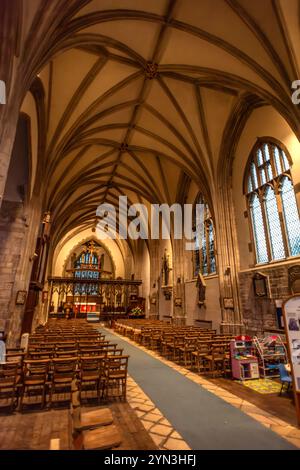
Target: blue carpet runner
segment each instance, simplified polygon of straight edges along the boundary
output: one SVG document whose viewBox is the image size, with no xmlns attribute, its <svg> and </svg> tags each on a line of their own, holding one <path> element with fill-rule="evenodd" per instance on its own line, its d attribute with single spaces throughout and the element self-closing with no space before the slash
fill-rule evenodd
<svg viewBox="0 0 300 470">
<path fill-rule="evenodd" d="M 124 348 L 124 354 L 130 355 L 129 364 L 129 374 L 149 397 L 193 450 L 237 450 L 242 449 L 263 450 L 284 450 L 297 449 L 294 446 L 238 409 L 229 404 L 200 386 L 165 364 L 107 330 L 105 330 L 106 339 L 117 342 L 120 347 Z"/>
</svg>

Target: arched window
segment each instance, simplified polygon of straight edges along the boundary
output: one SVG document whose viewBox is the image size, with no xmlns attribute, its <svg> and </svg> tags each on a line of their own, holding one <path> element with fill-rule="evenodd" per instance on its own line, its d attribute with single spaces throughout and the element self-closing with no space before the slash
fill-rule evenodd
<svg viewBox="0 0 300 470">
<path fill-rule="evenodd" d="M 95 247 L 95 243 L 92 241 L 86 243 L 84 248 L 80 255 L 76 258 L 74 265 L 74 275 L 77 279 L 86 280 L 98 280 L 100 277 L 100 260 Z M 98 291 L 98 287 L 97 284 L 89 283 L 91 284 L 75 284 L 75 294 L 78 295 L 97 295 Z"/>
<path fill-rule="evenodd" d="M 197 216 L 195 214 L 194 224 L 196 231 L 195 244 L 196 248 L 194 252 L 194 276 L 196 276 L 200 273 L 204 275 L 216 274 L 215 246 L 213 222 L 208 205 L 204 200 L 202 194 L 198 199 L 197 204 L 201 206 Z"/>
<path fill-rule="evenodd" d="M 280 260 L 292 256 L 300 255 L 300 225 L 299 214 L 292 180 L 290 170 L 291 160 L 287 153 L 280 144 L 276 143 L 270 139 L 266 139 L 255 146 L 250 156 L 245 179 L 244 189 L 246 194 L 251 223 L 257 263 L 266 263 L 273 260 Z"/>
</svg>

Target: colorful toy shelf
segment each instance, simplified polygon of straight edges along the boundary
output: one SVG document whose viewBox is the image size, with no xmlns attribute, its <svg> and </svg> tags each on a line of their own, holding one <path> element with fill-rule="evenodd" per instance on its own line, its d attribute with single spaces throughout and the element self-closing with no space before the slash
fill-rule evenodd
<svg viewBox="0 0 300 470">
<path fill-rule="evenodd" d="M 284 343 L 279 335 L 269 335 L 262 338 L 254 337 L 254 344 L 256 348 L 256 352 L 258 359 L 258 363 L 260 375 L 265 378 L 279 377 L 279 370 L 278 368 L 280 363 L 287 363 L 287 352 Z"/>
<path fill-rule="evenodd" d="M 230 346 L 231 356 L 232 374 L 233 378 L 240 380 L 250 380 L 259 378 L 258 361 L 257 357 L 254 353 L 255 349 L 252 338 L 249 336 L 242 335 L 237 337 L 231 341 Z"/>
</svg>

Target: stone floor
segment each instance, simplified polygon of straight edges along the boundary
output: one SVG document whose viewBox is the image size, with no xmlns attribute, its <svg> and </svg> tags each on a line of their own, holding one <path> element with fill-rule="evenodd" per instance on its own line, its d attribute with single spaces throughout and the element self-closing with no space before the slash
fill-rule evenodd
<svg viewBox="0 0 300 470">
<path fill-rule="evenodd" d="M 160 450 L 189 450 L 190 448 L 179 433 L 175 430 L 167 419 L 163 416 L 161 412 L 130 376 L 129 376 L 127 390 L 127 399 L 129 404 L 136 414 L 144 427 L 148 432 L 150 436 Z"/>
<path fill-rule="evenodd" d="M 256 405 L 232 393 L 208 379 L 195 373 L 190 371 L 186 368 L 179 365 L 162 357 L 156 352 L 148 349 L 140 345 L 128 338 L 120 335 L 113 330 L 114 334 L 146 352 L 175 370 L 205 389 L 217 396 L 231 405 L 239 409 L 266 427 L 278 434 L 283 438 L 290 442 L 296 447 L 300 448 L 300 430 L 297 426 L 274 415 L 267 411 L 260 408 Z M 155 432 L 155 427 L 150 426 L 148 423 L 144 424 L 145 418 L 140 416 L 144 426 L 147 427 Z"/>
</svg>

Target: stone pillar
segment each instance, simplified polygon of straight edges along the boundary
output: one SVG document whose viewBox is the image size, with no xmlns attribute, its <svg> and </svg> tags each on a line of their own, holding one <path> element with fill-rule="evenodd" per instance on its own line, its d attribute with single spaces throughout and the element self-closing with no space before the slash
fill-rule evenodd
<svg viewBox="0 0 300 470">
<path fill-rule="evenodd" d="M 14 143 L 15 136 L 19 114 L 19 110 L 16 106 L 13 108 L 7 105 L 0 105 L 1 109 L 0 116 L 0 129 L 2 126 L 2 131 L 0 135 L 0 209 L 2 204 L 5 187 L 9 165 Z"/>
<path fill-rule="evenodd" d="M 220 288 L 220 306 L 222 314 L 221 331 L 225 333 L 230 333 L 239 334 L 244 332 L 244 327 L 240 308 L 238 284 L 238 273 L 239 263 L 234 212 L 231 189 L 228 189 L 228 181 L 226 187 L 223 186 L 219 188 L 217 196 L 217 204 L 215 204 L 215 221 L 217 221 L 216 234 L 217 234 L 216 241 L 217 263 L 219 276 Z"/>
<path fill-rule="evenodd" d="M 149 317 L 153 319 L 159 319 L 159 295 L 158 291 L 159 287 L 160 265 L 159 246 L 159 240 L 150 240 L 149 246 L 150 264 L 150 304 Z"/>
<path fill-rule="evenodd" d="M 185 325 L 186 320 L 185 303 L 185 295 L 184 282 L 185 278 L 184 273 L 184 240 L 182 239 L 180 240 L 174 240 L 173 243 L 173 295 L 174 308 L 173 313 L 174 319 L 174 323 L 178 325 Z"/>
<path fill-rule="evenodd" d="M 4 202 L 1 211 L 1 225 L 0 236 L 2 239 L 2 246 L 6 247 L 1 253 L 6 261 L 0 268 L 0 290 L 5 296 L 4 303 L 1 309 L 1 316 L 5 323 L 5 328 L 8 335 L 7 342 L 8 346 L 13 347 L 17 345 L 20 338 L 25 305 L 16 305 L 16 297 L 19 290 L 28 291 L 31 274 L 32 264 L 31 258 L 35 251 L 37 233 L 40 222 L 40 201 L 37 199 L 31 203 L 25 216 L 23 205 L 19 203 L 17 208 L 13 209 L 10 203 Z"/>
<path fill-rule="evenodd" d="M 0 215 L 0 241 L 1 245 L 0 260 L 0 328 L 5 330 L 8 333 L 10 322 L 10 306 L 14 290 L 14 285 L 18 266 L 20 261 L 22 248 L 22 242 L 26 232 L 24 220 L 24 211 L 22 203 L 6 201 L 4 201 L 1 208 Z M 16 310 L 21 307 L 15 306 Z M 8 342 L 9 344 L 9 335 Z"/>
</svg>

